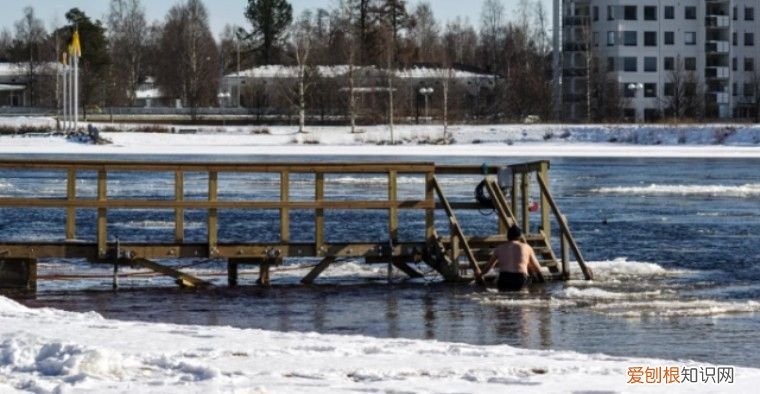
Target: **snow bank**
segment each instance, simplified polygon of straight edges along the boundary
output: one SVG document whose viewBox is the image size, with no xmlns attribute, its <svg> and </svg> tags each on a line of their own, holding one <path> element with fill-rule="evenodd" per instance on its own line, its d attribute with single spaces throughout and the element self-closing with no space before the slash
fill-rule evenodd
<svg viewBox="0 0 760 394">
<path fill-rule="evenodd" d="M 565 392 L 569 390 L 631 390 L 626 384 L 628 366 L 697 365 L 689 362 L 611 357 L 597 354 L 587 355 L 570 352 L 524 350 L 508 346 L 479 346 L 428 341 L 246 330 L 223 327 L 187 326 L 106 320 L 95 315 L 46 310 L 31 310 L 0 296 L 0 390 L 6 385 L 21 391 L 40 393 L 65 392 L 97 393 L 120 392 L 162 393 L 197 392 L 274 392 L 283 393 L 353 391 L 370 392 Z M 725 389 L 749 392 L 760 383 L 760 370 L 740 368 L 736 370 L 735 383 L 729 386 L 692 384 L 648 386 L 661 391 L 685 392 L 703 388 L 712 390 Z"/>
</svg>

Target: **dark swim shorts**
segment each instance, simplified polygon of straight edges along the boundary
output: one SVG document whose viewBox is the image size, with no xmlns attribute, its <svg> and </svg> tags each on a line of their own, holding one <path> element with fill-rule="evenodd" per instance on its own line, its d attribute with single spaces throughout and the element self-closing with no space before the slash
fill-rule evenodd
<svg viewBox="0 0 760 394">
<path fill-rule="evenodd" d="M 497 286 L 499 291 L 516 291 L 520 290 L 525 287 L 528 283 L 528 275 L 521 273 L 503 272 L 499 274 Z"/>
</svg>

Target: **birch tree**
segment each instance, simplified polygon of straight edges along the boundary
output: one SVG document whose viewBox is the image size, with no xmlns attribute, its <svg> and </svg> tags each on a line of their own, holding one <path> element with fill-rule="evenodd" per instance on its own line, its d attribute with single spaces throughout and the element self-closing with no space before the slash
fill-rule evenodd
<svg viewBox="0 0 760 394">
<path fill-rule="evenodd" d="M 109 48 L 109 53 L 111 57 L 115 80 L 114 101 L 122 104 L 126 103 L 130 104 L 134 102 L 136 90 L 144 75 L 143 66 L 144 41 L 147 31 L 147 25 L 144 8 L 139 0 L 111 0 L 108 18 Z"/>
<path fill-rule="evenodd" d="M 306 79 L 307 75 L 307 68 L 309 64 L 313 48 L 313 26 L 310 13 L 306 10 L 296 23 L 291 27 L 289 35 L 289 40 L 293 50 L 293 55 L 296 62 L 297 76 L 299 128 L 298 133 L 305 133 L 306 92 L 309 86 Z"/>
<path fill-rule="evenodd" d="M 41 57 L 41 48 L 43 43 L 46 39 L 47 35 L 43 22 L 37 18 L 33 7 L 25 7 L 23 11 L 23 18 L 16 22 L 15 26 L 16 30 L 16 43 L 17 61 L 24 64 L 29 82 L 29 95 L 30 105 L 34 106 L 37 105 L 39 92 L 38 91 L 40 69 L 43 64 Z"/>
</svg>

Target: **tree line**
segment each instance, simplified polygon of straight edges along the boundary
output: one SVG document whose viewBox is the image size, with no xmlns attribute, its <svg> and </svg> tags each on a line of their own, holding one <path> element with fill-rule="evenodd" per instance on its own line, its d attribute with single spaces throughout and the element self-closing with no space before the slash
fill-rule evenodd
<svg viewBox="0 0 760 394">
<path fill-rule="evenodd" d="M 261 65 L 288 65 L 297 67 L 299 76 L 289 108 L 282 108 L 283 112 L 294 111 L 302 116 L 317 106 L 319 92 L 312 77 L 317 65 L 349 65 L 349 85 L 353 88 L 353 72 L 363 67 L 374 67 L 385 70 L 399 70 L 421 65 L 444 70 L 468 70 L 494 76 L 495 85 L 489 95 L 470 115 L 487 121 L 518 120 L 531 114 L 550 119 L 552 112 L 551 76 L 551 52 L 547 11 L 540 0 L 520 0 L 514 13 L 508 13 L 501 0 L 483 0 L 480 20 L 474 22 L 462 17 L 444 22 L 437 19 L 430 2 L 423 1 L 411 7 L 405 0 L 337 0 L 328 8 L 309 9 L 296 16 L 288 0 L 248 0 L 240 5 L 248 23 L 244 26 L 226 26 L 221 36 L 215 38 L 210 29 L 208 9 L 202 0 L 182 0 L 172 7 L 162 20 L 149 22 L 141 0 L 110 0 L 109 11 L 101 21 L 74 7 L 65 14 L 65 24 L 47 30 L 33 8 L 27 7 L 13 29 L 5 28 L 0 34 L 0 61 L 24 64 L 29 81 L 28 94 L 32 106 L 56 106 L 54 81 L 43 79 L 43 67 L 59 59 L 76 27 L 82 37 L 82 104 L 85 109 L 133 105 L 138 86 L 151 76 L 164 94 L 181 99 L 185 106 L 192 108 L 217 106 L 221 76 Z M 449 89 L 436 90 L 434 100 L 447 102 L 437 114 L 448 113 Z M 390 75 L 387 79 L 387 93 L 392 96 L 396 82 Z M 352 94 L 342 104 L 347 108 L 357 105 Z M 406 105 L 402 99 L 391 97 L 387 105 Z M 246 106 L 255 107 L 258 103 L 250 99 Z"/>
</svg>

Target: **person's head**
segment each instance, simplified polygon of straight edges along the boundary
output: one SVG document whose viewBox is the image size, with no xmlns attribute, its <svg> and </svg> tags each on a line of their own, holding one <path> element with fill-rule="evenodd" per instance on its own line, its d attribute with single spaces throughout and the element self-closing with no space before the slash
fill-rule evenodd
<svg viewBox="0 0 760 394">
<path fill-rule="evenodd" d="M 517 241 L 521 238 L 522 234 L 522 230 L 516 225 L 514 225 L 509 228 L 507 233 L 507 237 L 509 241 Z"/>
</svg>

